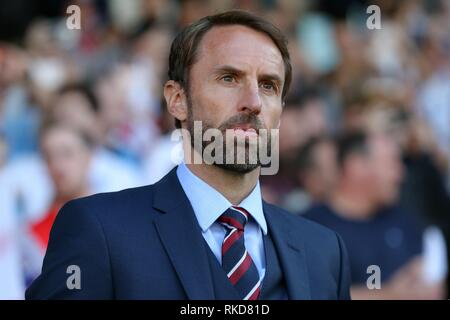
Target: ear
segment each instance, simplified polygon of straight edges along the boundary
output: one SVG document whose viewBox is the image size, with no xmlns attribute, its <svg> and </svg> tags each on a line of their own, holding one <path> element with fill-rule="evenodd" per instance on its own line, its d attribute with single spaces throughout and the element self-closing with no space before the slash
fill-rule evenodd
<svg viewBox="0 0 450 320">
<path fill-rule="evenodd" d="M 184 90 L 179 83 L 173 80 L 168 80 L 164 86 L 164 95 L 169 113 L 177 119 L 182 122 L 186 120 L 188 111 L 187 107 L 187 98 Z"/>
</svg>

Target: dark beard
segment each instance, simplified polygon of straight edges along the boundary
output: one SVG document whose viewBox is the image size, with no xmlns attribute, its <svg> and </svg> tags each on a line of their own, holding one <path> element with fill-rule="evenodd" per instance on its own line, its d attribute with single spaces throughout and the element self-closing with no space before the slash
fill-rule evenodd
<svg viewBox="0 0 450 320">
<path fill-rule="evenodd" d="M 264 128 L 261 122 L 255 114 L 246 114 L 242 113 L 232 117 L 218 127 L 216 128 L 205 121 L 202 121 L 202 138 L 208 129 L 217 129 L 222 133 L 223 139 L 222 145 L 217 145 L 213 148 L 215 152 L 222 152 L 222 163 L 213 162 L 212 164 L 228 171 L 243 174 L 251 172 L 261 166 L 260 156 L 258 151 L 261 143 L 266 144 L 267 155 L 270 157 L 271 153 L 271 138 L 267 131 L 265 137 L 262 135 L 257 136 L 257 143 L 256 148 L 251 149 L 248 138 L 245 139 L 245 144 L 243 147 L 245 154 L 243 163 L 237 163 L 238 153 L 237 139 L 235 137 L 233 144 L 233 163 L 227 163 L 226 158 L 226 130 L 231 128 L 236 125 L 241 124 L 248 124 L 258 132 L 259 130 Z M 194 121 L 192 113 L 192 103 L 188 97 L 188 115 L 187 128 L 190 134 L 192 148 L 201 155 L 203 156 L 205 148 L 211 144 L 218 144 L 214 140 L 210 141 L 205 141 L 201 138 L 201 150 L 198 150 L 199 145 L 194 143 Z M 256 161 L 250 161 L 250 151 L 254 150 L 256 150 Z"/>
</svg>

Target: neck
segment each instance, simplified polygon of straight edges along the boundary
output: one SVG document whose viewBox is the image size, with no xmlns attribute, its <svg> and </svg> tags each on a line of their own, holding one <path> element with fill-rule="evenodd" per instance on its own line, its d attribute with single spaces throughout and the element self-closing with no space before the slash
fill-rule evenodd
<svg viewBox="0 0 450 320">
<path fill-rule="evenodd" d="M 238 205 L 244 199 L 249 195 L 256 185 L 259 177 L 260 172 L 259 168 L 247 173 L 241 173 L 230 171 L 214 165 L 210 165 L 203 163 L 201 164 L 186 164 L 189 169 L 197 176 L 219 192 L 229 201 L 234 205 Z"/>
<path fill-rule="evenodd" d="M 57 193 L 54 198 L 54 203 L 62 205 L 71 200 L 78 198 L 84 197 L 90 194 L 89 190 L 90 189 L 86 186 L 76 192 L 72 192 L 69 194 L 61 193 Z"/>
<path fill-rule="evenodd" d="M 370 217 L 376 212 L 376 208 L 375 204 L 371 201 L 365 192 L 360 192 L 356 190 L 352 191 L 345 188 L 337 188 L 331 198 L 331 204 L 337 213 L 342 216 L 351 219 L 362 220 L 366 219 Z"/>
</svg>

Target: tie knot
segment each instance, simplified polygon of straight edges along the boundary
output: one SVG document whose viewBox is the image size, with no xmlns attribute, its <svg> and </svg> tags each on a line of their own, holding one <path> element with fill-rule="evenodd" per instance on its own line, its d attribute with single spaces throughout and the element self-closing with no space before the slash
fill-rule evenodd
<svg viewBox="0 0 450 320">
<path fill-rule="evenodd" d="M 247 223 L 249 215 L 249 213 L 243 208 L 235 206 L 233 206 L 229 208 L 219 217 L 219 222 L 229 228 L 235 228 L 241 231 L 243 231 L 246 223 Z"/>
</svg>

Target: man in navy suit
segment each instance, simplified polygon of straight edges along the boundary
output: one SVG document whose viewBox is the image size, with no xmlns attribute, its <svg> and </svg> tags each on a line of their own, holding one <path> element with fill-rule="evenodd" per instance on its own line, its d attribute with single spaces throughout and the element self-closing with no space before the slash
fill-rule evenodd
<svg viewBox="0 0 450 320">
<path fill-rule="evenodd" d="M 169 78 L 163 90 L 169 112 L 175 117 L 177 127 L 182 129 L 186 160 L 154 185 L 92 196 L 68 202 L 60 211 L 53 226 L 42 273 L 26 292 L 27 299 L 249 299 L 349 299 L 350 280 L 346 252 L 342 240 L 335 232 L 262 201 L 259 182 L 262 160 L 251 161 L 252 147 L 265 147 L 272 154 L 270 137 L 263 138 L 262 131 L 278 129 L 284 100 L 291 78 L 291 65 L 285 39 L 279 30 L 263 19 L 242 11 L 231 11 L 203 18 L 184 29 L 173 42 L 169 59 Z M 195 141 L 196 127 L 200 123 L 203 134 L 210 128 L 227 135 L 224 140 Z M 219 156 L 231 155 L 232 161 L 218 161 Z M 217 148 L 206 160 L 205 153 L 212 146 Z M 201 163 L 192 162 L 196 155 L 201 155 Z M 236 161 L 242 153 L 245 161 Z"/>
</svg>

